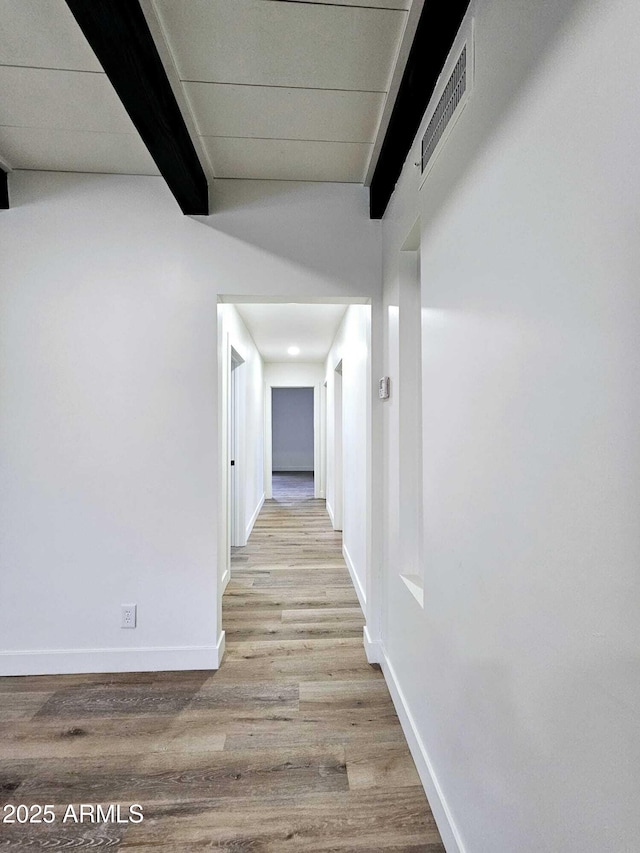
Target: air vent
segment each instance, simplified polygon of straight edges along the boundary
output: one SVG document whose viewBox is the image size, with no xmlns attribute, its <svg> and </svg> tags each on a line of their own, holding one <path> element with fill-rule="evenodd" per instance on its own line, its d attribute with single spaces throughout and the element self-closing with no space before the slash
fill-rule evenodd
<svg viewBox="0 0 640 853">
<path fill-rule="evenodd" d="M 472 82 L 473 62 L 472 49 L 473 41 L 471 37 L 462 47 L 454 67 L 434 107 L 425 132 L 422 139 L 421 154 L 421 175 L 424 180 L 450 131 L 466 103 Z"/>
</svg>

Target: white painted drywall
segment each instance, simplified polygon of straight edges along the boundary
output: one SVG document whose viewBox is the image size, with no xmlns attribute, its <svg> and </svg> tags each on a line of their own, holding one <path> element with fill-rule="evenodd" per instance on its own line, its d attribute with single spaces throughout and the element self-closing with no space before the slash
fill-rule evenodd
<svg viewBox="0 0 640 853">
<path fill-rule="evenodd" d="M 222 319 L 216 320 L 218 293 L 311 297 L 379 297 L 380 289 L 379 224 L 366 220 L 366 191 L 354 186 L 216 182 L 212 217 L 184 218 L 160 178 L 19 172 L 11 175 L 12 208 L 0 217 L 0 420 L 2 477 L 0 487 L 0 673 L 216 666 L 222 646 L 219 587 L 226 558 L 225 538 L 216 534 L 221 521 L 221 411 L 218 405 L 218 370 L 222 365 Z M 121 603 L 138 603 L 138 627 L 134 632 L 119 629 Z"/>
<path fill-rule="evenodd" d="M 336 336 L 326 361 L 327 403 L 327 505 L 329 513 L 333 516 L 336 503 L 336 480 L 333 462 L 335 443 L 334 397 L 335 367 L 342 360 L 342 457 L 343 491 L 342 515 L 343 551 L 363 607 L 366 602 L 368 555 L 367 519 L 369 511 L 368 478 L 369 450 L 368 429 L 369 409 L 368 402 L 371 308 L 365 305 L 350 305 Z"/>
<path fill-rule="evenodd" d="M 291 297 L 291 301 L 319 298 L 378 298 L 381 293 L 380 248 L 381 224 L 368 219 L 368 191 L 360 186 L 349 184 L 279 182 L 269 181 L 216 180 L 212 203 L 213 216 L 197 219 L 201 224 L 198 235 L 210 256 L 216 287 L 220 293 L 241 296 L 272 296 Z M 196 266 L 200 266 L 198 252 L 191 256 Z"/>
<path fill-rule="evenodd" d="M 326 374 L 323 362 L 266 362 L 265 367 L 265 381 L 268 386 L 275 387 L 299 387 L 320 385 L 324 380 Z"/>
<path fill-rule="evenodd" d="M 422 546 L 423 513 L 422 496 L 422 381 L 421 358 L 421 296 L 419 252 L 403 249 L 399 257 L 398 370 L 394 390 L 399 402 L 399 442 L 398 465 L 400 493 L 398 510 L 403 523 L 400 544 L 398 569 L 420 601 L 423 589 Z"/>
<path fill-rule="evenodd" d="M 542 850 L 587 853 L 640 849 L 638 702 L 640 646 L 640 297 L 639 278 L 640 117 L 635 83 L 640 72 L 640 15 L 631 0 L 537 3 L 520 0 L 477 0 L 476 14 L 476 81 L 472 97 L 419 195 L 415 151 L 409 157 L 383 227 L 388 371 L 397 370 L 397 283 L 400 249 L 418 215 L 422 222 L 423 421 L 425 554 L 423 611 L 397 575 L 398 529 L 392 524 L 386 541 L 385 650 L 415 727 L 414 746 L 429 760 L 458 835 L 459 846 L 470 853 L 535 853 Z M 386 411 L 387 476 L 397 497 L 397 401 L 391 400 Z"/>
<path fill-rule="evenodd" d="M 177 217 L 158 178 L 127 179 L 19 173 L 11 175 L 12 208 L 2 220 L 0 260 L 1 497 L 0 649 L 18 654 L 0 655 L 0 672 L 61 671 L 110 668 L 214 665 L 216 644 L 216 467 L 216 295 L 206 276 L 186 276 L 180 261 L 182 237 L 196 224 Z M 120 604 L 137 603 L 139 620 L 135 630 L 120 629 Z"/>
<path fill-rule="evenodd" d="M 272 388 L 272 470 L 277 472 L 296 471 L 314 471 L 314 388 L 276 388 Z"/>
</svg>

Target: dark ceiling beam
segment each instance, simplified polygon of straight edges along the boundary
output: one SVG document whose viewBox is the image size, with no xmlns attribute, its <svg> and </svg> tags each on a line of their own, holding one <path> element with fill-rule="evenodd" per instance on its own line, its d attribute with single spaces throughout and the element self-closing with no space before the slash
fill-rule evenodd
<svg viewBox="0 0 640 853">
<path fill-rule="evenodd" d="M 208 188 L 207 180 L 181 113 L 138 0 L 65 0 L 83 32 L 161 173 L 183 212 L 190 215 L 207 215 L 209 211 Z"/>
<path fill-rule="evenodd" d="M 426 0 L 418 25 L 370 187 L 370 215 L 372 219 L 382 219 L 391 197 L 445 62 L 453 44 L 469 4 L 470 0 Z"/>
<path fill-rule="evenodd" d="M 0 209 L 10 209 L 8 186 L 8 174 L 4 170 L 0 169 Z"/>
</svg>

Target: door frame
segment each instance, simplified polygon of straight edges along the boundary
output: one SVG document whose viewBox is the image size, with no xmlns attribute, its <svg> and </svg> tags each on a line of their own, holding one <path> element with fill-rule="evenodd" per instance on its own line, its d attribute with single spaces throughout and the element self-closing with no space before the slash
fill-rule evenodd
<svg viewBox="0 0 640 853">
<path fill-rule="evenodd" d="M 313 397 L 314 453 L 314 498 L 324 498 L 324 479 L 322 446 L 323 436 L 323 412 L 321 392 L 322 383 L 312 384 L 291 384 L 279 382 L 279 383 L 265 383 L 265 396 L 264 449 L 264 489 L 266 499 L 272 499 L 272 469 L 273 461 L 272 444 L 273 440 L 272 431 L 272 392 L 274 388 L 312 388 L 314 392 Z"/>
<path fill-rule="evenodd" d="M 244 492 L 242 480 L 239 473 L 242 469 L 243 457 L 241 444 L 240 427 L 242 420 L 244 381 L 244 375 L 239 369 L 245 361 L 230 344 L 229 357 L 228 439 L 228 517 L 229 543 L 230 547 L 242 546 L 246 544 L 246 536 L 242 522 L 244 506 Z"/>
<path fill-rule="evenodd" d="M 373 395 L 373 377 L 383 376 L 386 364 L 385 351 L 384 304 L 381 297 L 322 297 L 302 299 L 279 295 L 250 296 L 235 294 L 217 294 L 219 307 L 226 303 L 259 302 L 272 303 L 297 301 L 309 304 L 320 303 L 366 304 L 371 307 L 367 373 L 367 407 L 368 413 L 367 446 L 367 563 L 364 644 L 369 662 L 381 662 L 383 658 L 381 629 L 383 616 L 382 577 L 383 467 L 379 464 L 384 444 L 383 406 Z M 221 660 L 224 648 L 224 632 L 221 627 L 222 611 L 222 595 L 230 576 L 226 511 L 228 470 L 226 409 L 229 377 L 229 337 L 224 335 L 222 313 L 218 310 L 217 323 L 217 395 L 219 414 L 216 424 L 218 434 L 219 462 L 218 467 L 219 505 L 217 515 L 219 538 L 218 544 L 219 592 L 217 603 L 217 623 L 220 627 L 219 656 Z M 327 498 L 329 459 L 332 435 L 327 418 L 330 404 L 328 374 L 321 384 L 320 405 L 316 409 L 321 412 L 320 453 L 321 478 L 313 478 L 321 491 L 318 497 Z M 271 486 L 271 459 L 265 468 L 265 494 L 267 483 Z M 265 393 L 265 399 L 270 400 L 270 393 Z M 267 385 L 265 391 L 270 392 L 271 385 Z"/>
<path fill-rule="evenodd" d="M 343 531 L 344 521 L 344 488 L 343 465 L 343 447 L 344 433 L 343 420 L 342 357 L 335 366 L 333 372 L 333 473 L 334 477 L 333 490 L 333 502 L 331 518 L 333 529 L 337 531 Z"/>
</svg>

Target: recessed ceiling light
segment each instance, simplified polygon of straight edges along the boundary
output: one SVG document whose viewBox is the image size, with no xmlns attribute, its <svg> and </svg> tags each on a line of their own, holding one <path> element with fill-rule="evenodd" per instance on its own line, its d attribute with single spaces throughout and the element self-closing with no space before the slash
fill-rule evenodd
<svg viewBox="0 0 640 853">
<path fill-rule="evenodd" d="M 299 347 L 295 346 L 290 346 L 287 351 L 289 355 L 294 356 L 299 355 L 300 351 Z"/>
</svg>

